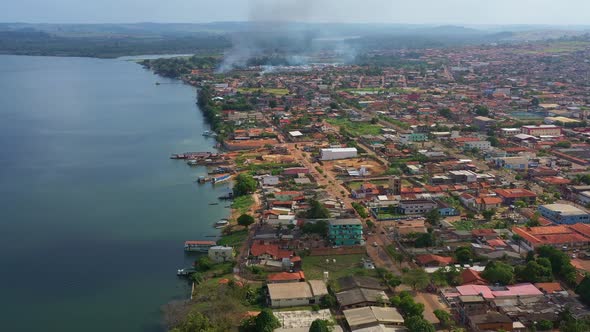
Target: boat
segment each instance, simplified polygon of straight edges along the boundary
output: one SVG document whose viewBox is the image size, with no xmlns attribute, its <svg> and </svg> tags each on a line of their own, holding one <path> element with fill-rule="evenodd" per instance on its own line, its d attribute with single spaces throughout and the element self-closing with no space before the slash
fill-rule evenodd
<svg viewBox="0 0 590 332">
<path fill-rule="evenodd" d="M 216 136 L 217 135 L 216 133 L 212 131 L 207 130 L 201 135 L 208 137 Z"/>
<path fill-rule="evenodd" d="M 212 183 L 215 184 L 227 181 L 231 179 L 232 175 L 230 174 L 222 174 L 224 175 L 217 176 L 212 178 Z"/>
<path fill-rule="evenodd" d="M 203 183 L 212 181 L 210 177 L 200 176 L 199 176 L 197 180 L 198 183 Z"/>
<path fill-rule="evenodd" d="M 196 240 L 198 241 L 185 241 L 184 248 L 185 251 L 190 252 L 208 252 L 208 249 L 216 245 L 216 241 L 200 241 Z"/>
<path fill-rule="evenodd" d="M 217 202 L 211 202 L 213 203 L 209 203 L 209 205 L 219 205 L 219 203 Z"/>
<path fill-rule="evenodd" d="M 196 270 L 196 269 L 191 267 L 190 268 L 186 268 L 178 269 L 177 272 L 177 276 L 187 276 L 197 271 Z"/>
<path fill-rule="evenodd" d="M 225 227 L 229 225 L 229 221 L 226 219 L 222 219 L 218 221 L 215 224 L 215 228 L 221 228 Z"/>
<path fill-rule="evenodd" d="M 155 85 L 160 85 L 161 83 L 160 82 L 156 82 Z"/>
</svg>

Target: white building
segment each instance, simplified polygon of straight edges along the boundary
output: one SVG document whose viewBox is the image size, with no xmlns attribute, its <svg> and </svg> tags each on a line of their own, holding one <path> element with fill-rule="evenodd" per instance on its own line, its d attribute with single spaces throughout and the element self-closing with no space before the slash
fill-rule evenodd
<svg viewBox="0 0 590 332">
<path fill-rule="evenodd" d="M 262 179 L 262 185 L 267 186 L 274 186 L 279 184 L 279 177 L 277 176 L 267 175 L 269 176 L 264 176 Z"/>
<path fill-rule="evenodd" d="M 218 263 L 225 262 L 233 260 L 233 249 L 232 247 L 224 246 L 214 246 L 209 248 L 208 253 L 208 257 L 212 260 Z"/>
<path fill-rule="evenodd" d="M 353 158 L 357 157 L 357 149 L 353 147 L 352 148 L 348 147 L 349 148 L 332 148 L 322 149 L 320 150 L 321 154 L 321 160 L 331 160 L 344 159 Z"/>
<path fill-rule="evenodd" d="M 309 280 L 302 282 L 276 283 L 267 284 L 271 307 L 276 308 L 284 307 L 303 306 L 314 304 L 319 304 L 322 297 L 328 294 L 328 290 L 323 280 Z"/>
<path fill-rule="evenodd" d="M 488 150 L 491 148 L 491 144 L 489 141 L 485 140 L 475 140 L 473 141 L 468 141 L 464 143 L 464 147 L 467 148 L 471 149 L 476 148 L 480 150 Z"/>
</svg>

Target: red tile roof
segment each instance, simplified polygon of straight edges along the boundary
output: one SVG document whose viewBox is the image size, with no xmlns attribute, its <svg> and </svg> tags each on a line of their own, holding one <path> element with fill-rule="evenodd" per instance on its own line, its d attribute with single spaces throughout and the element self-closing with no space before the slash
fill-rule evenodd
<svg viewBox="0 0 590 332">
<path fill-rule="evenodd" d="M 562 291 L 563 289 L 560 284 L 561 283 L 555 282 L 549 282 L 547 283 L 535 283 L 534 285 L 540 290 L 544 292 L 549 294 Z"/>
<path fill-rule="evenodd" d="M 536 197 L 535 193 L 529 190 L 520 188 L 517 188 L 513 189 L 496 189 L 495 192 L 500 196 L 504 198 L 523 198 Z"/>
<path fill-rule="evenodd" d="M 268 275 L 267 280 L 268 281 L 301 281 L 305 279 L 305 276 L 303 271 L 300 271 L 296 272 L 284 272 L 272 274 Z"/>
<path fill-rule="evenodd" d="M 260 256 L 265 254 L 269 255 L 275 259 L 287 258 L 293 255 L 293 252 L 289 250 L 283 250 L 278 248 L 280 247 L 276 244 L 266 244 L 259 242 L 255 242 L 250 249 L 250 253 L 254 256 Z"/>
<path fill-rule="evenodd" d="M 425 255 L 420 255 L 416 256 L 416 260 L 422 265 L 424 265 L 435 262 L 442 266 L 445 266 L 452 263 L 454 261 L 453 257 L 449 257 L 430 254 L 423 254 Z"/>
<path fill-rule="evenodd" d="M 464 285 L 486 285 L 489 283 L 482 277 L 481 277 L 480 273 L 474 270 L 468 269 L 466 269 L 461 272 L 461 284 Z"/>
</svg>

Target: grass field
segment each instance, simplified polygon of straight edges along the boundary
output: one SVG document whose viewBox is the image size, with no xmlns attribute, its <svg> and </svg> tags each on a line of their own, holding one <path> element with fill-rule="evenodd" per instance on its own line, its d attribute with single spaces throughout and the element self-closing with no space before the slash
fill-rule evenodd
<svg viewBox="0 0 590 332">
<path fill-rule="evenodd" d="M 262 91 L 262 93 L 267 93 L 279 96 L 281 96 L 289 94 L 289 90 L 288 89 L 276 88 L 238 88 L 238 92 L 245 93 L 254 93 L 258 91 Z"/>
<path fill-rule="evenodd" d="M 353 136 L 370 135 L 379 135 L 381 132 L 381 126 L 367 122 L 353 122 L 348 119 L 344 118 L 339 118 L 337 119 L 327 119 L 327 122 L 333 125 L 337 126 L 342 127 Z"/>
<path fill-rule="evenodd" d="M 307 279 L 323 279 L 323 271 L 329 271 L 329 280 L 335 280 L 341 277 L 359 274 L 376 275 L 375 270 L 367 270 L 362 267 L 361 262 L 365 255 L 359 254 L 355 254 L 353 255 L 342 255 L 320 256 L 307 256 L 303 258 L 303 269 Z M 329 263 L 326 263 L 326 259 L 329 259 Z M 336 259 L 335 263 L 331 260 Z"/>
<path fill-rule="evenodd" d="M 243 243 L 245 243 L 248 236 L 247 230 L 240 230 L 227 235 L 223 235 L 219 241 L 216 243 L 219 245 L 231 246 L 235 248 L 239 248 Z"/>
<path fill-rule="evenodd" d="M 246 196 L 241 196 L 235 199 L 234 200 L 231 205 L 231 208 L 235 209 L 241 214 L 247 213 L 249 209 L 254 203 L 254 198 L 250 195 L 244 195 Z"/>
<path fill-rule="evenodd" d="M 537 50 L 526 50 L 522 53 L 534 54 L 545 53 L 557 54 L 555 53 L 567 53 L 579 51 L 587 49 L 590 47 L 590 42 L 584 41 L 557 41 L 548 44 L 547 47 L 541 48 Z"/>
</svg>

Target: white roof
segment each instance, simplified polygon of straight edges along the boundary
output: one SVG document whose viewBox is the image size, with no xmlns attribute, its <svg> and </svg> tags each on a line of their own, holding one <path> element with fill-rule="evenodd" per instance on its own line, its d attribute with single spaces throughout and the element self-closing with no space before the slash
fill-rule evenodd
<svg viewBox="0 0 590 332">
<path fill-rule="evenodd" d="M 388 199 L 389 198 L 385 195 L 378 195 L 377 198 L 378 200 L 383 201 L 387 201 Z"/>
<path fill-rule="evenodd" d="M 303 135 L 300 131 L 292 131 L 288 133 L 290 134 L 290 135 L 294 137 L 304 136 Z"/>
<path fill-rule="evenodd" d="M 320 149 L 323 151 L 340 152 L 357 152 L 357 149 L 353 147 L 348 147 L 344 148 L 332 148 Z"/>
</svg>

